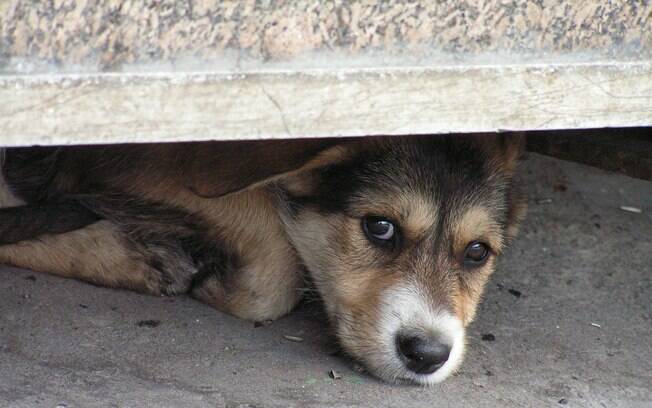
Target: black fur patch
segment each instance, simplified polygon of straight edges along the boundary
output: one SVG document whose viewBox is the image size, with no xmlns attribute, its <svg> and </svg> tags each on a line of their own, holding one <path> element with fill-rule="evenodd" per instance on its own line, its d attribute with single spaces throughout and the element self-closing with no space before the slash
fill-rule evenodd
<svg viewBox="0 0 652 408">
<path fill-rule="evenodd" d="M 44 234 L 55 234 L 69 232 L 86 226 L 95 222 L 101 218 L 76 200 L 66 200 L 45 204 L 30 204 L 14 207 L 0 208 L 0 244 L 5 245 L 35 238 Z"/>
<path fill-rule="evenodd" d="M 473 141 L 457 137 L 436 136 L 387 140 L 383 143 L 370 144 L 370 148 L 362 150 L 343 162 L 317 169 L 318 187 L 308 196 L 290 196 L 291 205 L 299 208 L 306 205 L 312 206 L 325 213 L 347 212 L 351 198 L 368 189 L 380 191 L 417 191 L 431 197 L 439 199 L 445 197 L 447 202 L 456 197 L 480 197 L 498 186 L 489 183 L 491 169 L 487 168 L 488 157 Z"/>
<path fill-rule="evenodd" d="M 124 234 L 129 246 L 142 253 L 148 265 L 161 272 L 162 292 L 167 294 L 184 293 L 201 284 L 208 276 L 214 276 L 224 283 L 229 281 L 230 277 L 239 266 L 239 258 L 206 230 L 207 223 L 197 215 L 191 214 L 179 208 L 122 194 L 112 194 L 97 196 L 78 196 L 85 206 L 115 224 Z"/>
<path fill-rule="evenodd" d="M 48 186 L 51 186 L 59 167 L 59 156 L 60 148 L 56 147 L 31 147 L 29 148 L 11 148 L 6 150 L 4 163 L 2 169 L 4 175 L 13 192 L 22 199 L 31 203 L 45 201 L 48 197 Z"/>
</svg>

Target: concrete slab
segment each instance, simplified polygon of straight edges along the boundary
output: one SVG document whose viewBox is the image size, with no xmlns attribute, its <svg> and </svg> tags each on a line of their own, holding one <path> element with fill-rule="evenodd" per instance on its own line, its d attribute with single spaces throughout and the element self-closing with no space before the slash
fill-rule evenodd
<svg viewBox="0 0 652 408">
<path fill-rule="evenodd" d="M 240 407 L 386 407 L 461 406 L 484 407 L 529 406 L 608 407 L 652 407 L 652 221 L 652 183 L 532 154 L 527 160 L 524 172 L 531 205 L 521 236 L 501 261 L 476 321 L 471 326 L 466 360 L 458 374 L 444 383 L 429 389 L 383 384 L 355 370 L 353 363 L 331 353 L 327 327 L 316 308 L 305 307 L 278 322 L 260 327 L 221 314 L 189 298 L 155 298 L 4 267 L 0 271 L 0 407 L 125 407 L 129 406 Z M 621 206 L 641 207 L 642 213 L 622 211 Z M 290 342 L 283 335 L 301 336 L 304 342 Z M 338 381 L 328 377 L 332 368 L 343 376 Z"/>
<path fill-rule="evenodd" d="M 0 139 L 0 145 L 9 146 L 182 141 L 475 132 L 510 130 L 542 130 L 650 126 L 652 116 L 652 3 L 647 1 L 485 0 L 414 1 L 410 0 L 287 0 L 244 1 L 110 0 L 50 1 L 0 0 Z"/>
<path fill-rule="evenodd" d="M 584 63 L 554 61 L 541 64 L 443 65 L 434 60 L 421 65 L 398 67 L 379 65 L 366 68 L 273 71 L 264 69 L 245 72 L 211 70 L 200 72 L 134 72 L 87 74 L 0 75 L 0 146 L 166 142 L 179 141 L 226 140 L 482 132 L 645 126 L 652 125 L 652 60 L 631 62 L 603 61 Z"/>
</svg>

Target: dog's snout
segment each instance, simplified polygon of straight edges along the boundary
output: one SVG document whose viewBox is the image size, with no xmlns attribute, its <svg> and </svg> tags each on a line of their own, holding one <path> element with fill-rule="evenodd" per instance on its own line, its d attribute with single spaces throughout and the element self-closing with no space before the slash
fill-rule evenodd
<svg viewBox="0 0 652 408">
<path fill-rule="evenodd" d="M 431 374 L 443 366 L 449 358 L 451 347 L 435 338 L 429 338 L 424 335 L 398 335 L 396 339 L 397 347 L 399 353 L 403 359 L 408 369 L 418 374 Z"/>
</svg>

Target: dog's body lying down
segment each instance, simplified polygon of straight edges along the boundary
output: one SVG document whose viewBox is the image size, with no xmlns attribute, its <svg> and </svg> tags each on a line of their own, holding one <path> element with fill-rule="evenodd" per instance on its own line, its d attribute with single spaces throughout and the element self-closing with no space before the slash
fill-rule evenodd
<svg viewBox="0 0 652 408">
<path fill-rule="evenodd" d="M 187 293 L 227 313 L 251 320 L 275 319 L 289 312 L 300 301 L 306 274 L 315 285 L 343 348 L 367 367 L 372 374 L 387 380 L 430 384 L 446 378 L 461 362 L 464 346 L 464 327 L 472 320 L 484 286 L 504 245 L 515 233 L 523 209 L 512 180 L 521 145 L 520 137 L 499 135 L 392 138 L 353 140 L 294 141 L 7 149 L 0 186 L 0 256 L 0 262 L 104 285 L 166 295 Z"/>
</svg>

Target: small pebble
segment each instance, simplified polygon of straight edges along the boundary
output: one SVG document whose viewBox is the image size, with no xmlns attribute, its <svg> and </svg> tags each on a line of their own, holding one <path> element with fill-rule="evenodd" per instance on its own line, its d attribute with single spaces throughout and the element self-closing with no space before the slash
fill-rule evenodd
<svg viewBox="0 0 652 408">
<path fill-rule="evenodd" d="M 29 275 L 31 276 L 28 276 L 24 279 L 27 280 L 32 281 L 36 281 L 36 277 Z"/>
<path fill-rule="evenodd" d="M 495 335 L 494 335 L 490 333 L 486 333 L 488 334 L 483 334 L 481 337 L 482 341 L 488 341 L 490 342 L 495 341 Z"/>
<path fill-rule="evenodd" d="M 601 325 L 596 323 L 591 323 L 591 326 L 598 328 L 601 328 Z"/>
<path fill-rule="evenodd" d="M 135 324 L 139 327 L 148 327 L 152 328 L 157 327 L 162 323 L 158 320 L 142 320 L 140 321 L 139 321 Z"/>
<path fill-rule="evenodd" d="M 557 402 L 562 405 L 565 405 L 569 402 L 564 398 L 562 398 Z"/>
<path fill-rule="evenodd" d="M 294 342 L 302 342 L 304 339 L 301 337 L 289 335 L 284 335 L 284 338 L 287 340 Z"/>
<path fill-rule="evenodd" d="M 342 376 L 334 370 L 331 369 L 329 373 L 329 377 L 335 380 L 338 380 L 342 378 Z"/>
<path fill-rule="evenodd" d="M 262 321 L 258 321 L 254 322 L 254 328 L 257 328 L 270 325 L 273 321 L 271 320 L 266 320 Z"/>
<path fill-rule="evenodd" d="M 567 186 L 561 183 L 560 183 L 553 185 L 553 190 L 556 192 L 563 192 L 567 191 Z"/>
<path fill-rule="evenodd" d="M 620 209 L 627 212 L 635 213 L 639 214 L 643 212 L 642 211 L 640 208 L 631 206 L 621 206 Z"/>
<path fill-rule="evenodd" d="M 522 295 L 522 293 L 516 289 L 510 288 L 508 291 L 509 293 L 518 298 L 520 298 Z"/>
<path fill-rule="evenodd" d="M 78 306 L 84 309 L 87 309 L 89 306 L 85 304 L 79 304 Z"/>
</svg>

